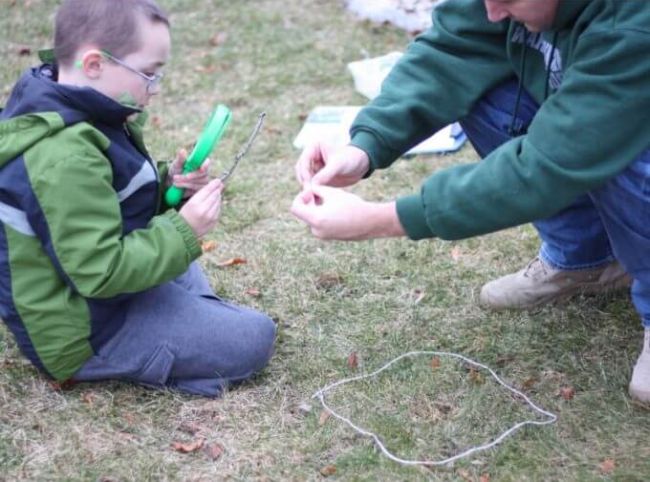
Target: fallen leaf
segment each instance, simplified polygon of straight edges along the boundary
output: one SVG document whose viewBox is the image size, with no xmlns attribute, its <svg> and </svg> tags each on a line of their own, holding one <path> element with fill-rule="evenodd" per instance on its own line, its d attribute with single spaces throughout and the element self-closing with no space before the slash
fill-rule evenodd
<svg viewBox="0 0 650 482">
<path fill-rule="evenodd" d="M 451 404 L 442 402 L 434 402 L 434 404 L 436 408 L 441 414 L 446 415 L 450 413 L 452 411 L 453 407 Z"/>
<path fill-rule="evenodd" d="M 561 387 L 559 393 L 560 395 L 563 399 L 568 401 L 573 399 L 575 395 L 575 390 L 574 388 L 569 386 L 564 386 L 566 387 Z"/>
<path fill-rule="evenodd" d="M 434 369 L 434 370 L 440 367 L 441 365 L 441 361 L 439 357 L 435 356 L 433 357 L 432 358 L 430 364 L 432 369 Z"/>
<path fill-rule="evenodd" d="M 325 477 L 327 477 L 335 474 L 336 472 L 336 466 L 332 465 L 328 465 L 320 469 L 320 474 Z"/>
<path fill-rule="evenodd" d="M 175 442 L 172 443 L 172 448 L 176 451 L 182 453 L 190 453 L 195 452 L 202 448 L 204 444 L 205 440 L 204 438 L 199 438 L 194 441 L 189 443 Z"/>
<path fill-rule="evenodd" d="M 225 43 L 229 35 L 225 32 L 217 32 L 211 37 L 209 41 L 210 45 L 214 46 L 215 47 L 221 45 Z"/>
<path fill-rule="evenodd" d="M 237 257 L 236 257 L 217 263 L 218 268 L 219 267 L 228 267 L 238 265 L 247 264 L 247 260 L 243 258 Z"/>
<path fill-rule="evenodd" d="M 530 377 L 522 383 L 522 388 L 525 390 L 530 390 L 539 380 L 535 377 Z"/>
<path fill-rule="evenodd" d="M 17 52 L 19 56 L 27 56 L 31 55 L 32 51 L 30 47 L 26 46 L 20 46 L 19 48 L 18 46 Z"/>
<path fill-rule="evenodd" d="M 245 290 L 244 293 L 245 294 L 252 297 L 257 298 L 261 297 L 261 293 L 259 289 L 255 288 L 249 288 Z"/>
<path fill-rule="evenodd" d="M 94 402 L 96 398 L 96 394 L 91 391 L 87 391 L 89 392 L 84 392 L 81 396 L 81 400 L 85 403 L 91 407 L 94 405 Z"/>
<path fill-rule="evenodd" d="M 160 116 L 155 115 L 151 117 L 151 121 L 150 121 L 153 127 L 158 128 L 160 128 L 162 125 L 162 121 Z"/>
<path fill-rule="evenodd" d="M 469 373 L 469 377 L 472 382 L 478 384 L 483 384 L 485 381 L 483 375 L 477 370 L 472 368 Z"/>
<path fill-rule="evenodd" d="M 351 369 L 357 369 L 358 365 L 358 356 L 356 352 L 352 352 L 348 357 L 347 362 L 348 367 Z"/>
<path fill-rule="evenodd" d="M 464 469 L 458 469 L 456 472 L 459 477 L 466 481 L 473 482 L 473 478 L 468 470 Z"/>
<path fill-rule="evenodd" d="M 321 273 L 316 280 L 315 284 L 317 288 L 327 290 L 333 288 L 338 285 L 343 284 L 344 280 L 339 274 L 333 273 Z"/>
<path fill-rule="evenodd" d="M 459 260 L 461 257 L 461 249 L 459 246 L 455 246 L 451 249 L 450 254 L 453 261 L 459 261 Z"/>
<path fill-rule="evenodd" d="M 323 426 L 331 416 L 331 413 L 327 410 L 323 410 L 320 415 L 318 424 L 319 426 Z"/>
<path fill-rule="evenodd" d="M 212 73 L 216 72 L 217 68 L 215 65 L 210 65 L 206 66 L 200 65 L 194 68 L 195 71 L 201 73 Z"/>
<path fill-rule="evenodd" d="M 72 389 L 72 388 L 78 383 L 73 380 L 68 380 L 63 381 L 59 382 L 55 381 L 50 381 L 49 383 L 52 389 L 56 390 L 57 391 L 67 391 Z"/>
<path fill-rule="evenodd" d="M 219 459 L 223 454 L 225 450 L 223 446 L 217 442 L 212 443 L 208 444 L 203 447 L 203 452 L 207 455 L 210 460 L 215 461 Z"/>
<path fill-rule="evenodd" d="M 210 241 L 203 241 L 201 245 L 201 248 L 203 253 L 207 253 L 213 251 L 217 246 L 217 242 L 213 240 L 208 240 Z"/>
<path fill-rule="evenodd" d="M 479 482 L 490 482 L 490 475 L 488 474 L 482 474 L 479 478 Z"/>
<path fill-rule="evenodd" d="M 612 459 L 605 459 L 599 466 L 600 472 L 606 475 L 607 475 L 612 473 L 616 467 L 616 462 Z"/>
</svg>

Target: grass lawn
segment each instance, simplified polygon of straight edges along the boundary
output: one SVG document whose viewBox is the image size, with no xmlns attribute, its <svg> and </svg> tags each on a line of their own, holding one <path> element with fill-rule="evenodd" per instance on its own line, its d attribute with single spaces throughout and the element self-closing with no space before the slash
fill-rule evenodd
<svg viewBox="0 0 650 482">
<path fill-rule="evenodd" d="M 214 174 L 228 164 L 247 137 L 260 111 L 267 111 L 266 126 L 228 186 L 221 223 L 211 236 L 219 244 L 201 260 L 218 294 L 269 313 L 279 324 L 276 355 L 260 376 L 214 400 L 155 391 L 119 383 L 81 385 L 67 391 L 56 391 L 21 357 L 8 331 L 0 327 L 0 480 L 142 481 L 147 480 L 450 480 L 647 480 L 650 476 L 650 407 L 633 403 L 626 394 L 627 383 L 640 346 L 642 329 L 627 295 L 577 299 L 567 305 L 522 313 L 489 313 L 477 307 L 477 291 L 486 280 L 522 267 L 536 252 L 537 236 L 530 225 L 462 242 L 389 240 L 354 243 L 325 243 L 314 239 L 287 211 L 298 188 L 292 169 L 298 154 L 291 144 L 307 113 L 317 104 L 359 105 L 366 101 L 354 91 L 345 63 L 405 48 L 410 38 L 403 31 L 354 20 L 336 0 L 160 0 L 173 16 L 174 56 L 167 70 L 163 94 L 154 103 L 146 140 L 153 155 L 170 159 L 178 146 L 190 146 L 217 101 L 231 106 L 235 118 L 216 155 Z M 555 425 L 522 430 L 498 447 L 442 468 L 404 467 L 384 458 L 370 441 L 323 412 L 313 393 L 330 382 L 374 370 L 400 354 L 415 350 L 456 351 L 493 367 L 499 375 L 560 417 Z M 401 362 L 375 380 L 346 385 L 330 394 L 328 404 L 381 436 L 391 451 L 404 458 L 437 460 L 489 440 L 515 422 L 536 416 L 495 384 L 486 372 L 474 372 L 446 357 L 433 367 L 429 356 Z M 19 72 L 35 62 L 35 50 L 48 45 L 55 0 L 0 0 L 0 103 L 4 103 Z M 415 191 L 426 174 L 448 165 L 476 161 L 475 152 L 468 145 L 455 155 L 415 158 L 378 173 L 353 190 L 370 199 L 384 200 Z M 181 453 L 172 444 L 191 444 L 201 440 L 205 449 Z M 231 257 L 246 257 L 247 264 L 223 268 L 218 263 Z"/>
</svg>

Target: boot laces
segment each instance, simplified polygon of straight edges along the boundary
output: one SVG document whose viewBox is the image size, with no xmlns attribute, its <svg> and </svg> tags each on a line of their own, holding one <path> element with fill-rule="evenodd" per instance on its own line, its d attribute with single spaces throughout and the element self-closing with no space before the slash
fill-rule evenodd
<svg viewBox="0 0 650 482">
<path fill-rule="evenodd" d="M 524 275 L 525 277 L 533 279 L 544 277 L 548 274 L 548 267 L 539 257 L 535 257 L 534 259 L 530 261 L 525 270 Z"/>
</svg>

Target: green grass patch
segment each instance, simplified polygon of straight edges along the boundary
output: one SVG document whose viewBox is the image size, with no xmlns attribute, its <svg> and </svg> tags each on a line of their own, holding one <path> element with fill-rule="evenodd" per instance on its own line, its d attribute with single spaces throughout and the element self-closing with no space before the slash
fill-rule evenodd
<svg viewBox="0 0 650 482">
<path fill-rule="evenodd" d="M 6 328 L 0 330 L 0 480 L 320 480 L 323 467 L 335 465 L 334 480 L 475 480 L 486 474 L 493 480 L 645 480 L 650 472 L 650 409 L 631 402 L 625 391 L 641 341 L 641 327 L 627 295 L 578 299 L 565 306 L 545 308 L 528 313 L 483 311 L 477 306 L 478 288 L 489 279 L 520 268 L 536 253 L 537 237 L 530 225 L 462 242 L 389 240 L 357 243 L 326 243 L 316 240 L 287 211 L 298 187 L 292 170 L 298 153 L 290 146 L 307 113 L 317 104 L 363 104 L 346 69 L 346 62 L 403 49 L 410 38 L 398 29 L 356 21 L 339 3 L 316 0 L 160 0 L 172 12 L 174 51 L 162 95 L 154 102 L 151 114 L 158 120 L 146 129 L 149 151 L 159 159 L 172 158 L 178 146 L 191 146 L 215 103 L 226 103 L 233 111 L 233 122 L 214 157 L 214 174 L 227 167 L 248 136 L 261 110 L 268 113 L 265 128 L 233 177 L 226 194 L 221 223 L 211 236 L 219 245 L 201 261 L 219 295 L 264 310 L 278 321 L 279 335 L 275 357 L 261 375 L 213 401 L 118 383 L 83 385 L 62 393 L 56 391 L 23 360 Z M 430 469 L 399 466 L 380 455 L 373 444 L 333 418 L 324 419 L 318 400 L 310 398 L 317 389 L 342 378 L 373 371 L 396 356 L 414 350 L 455 351 L 487 364 L 560 418 L 555 426 L 524 429 L 500 446 L 449 467 Z M 441 458 L 490 439 L 515 422 L 535 415 L 497 386 L 487 374 L 474 381 L 462 364 L 444 358 L 436 371 L 426 357 L 403 363 L 373 380 L 342 386 L 327 397 L 332 406 L 381 435 L 391 450 L 407 458 Z M 1 104 L 21 71 L 34 63 L 37 48 L 48 46 L 55 0 L 0 1 Z M 416 190 L 426 173 L 457 163 L 476 162 L 476 154 L 468 145 L 455 155 L 422 157 L 403 161 L 353 188 L 368 199 L 387 200 Z M 170 448 L 173 442 L 191 442 L 199 436 L 224 448 L 221 458 L 212 461 L 203 451 L 183 455 Z M 246 257 L 247 265 L 221 269 L 219 262 L 232 257 Z M 566 401 L 560 394 L 561 387 L 574 387 L 575 397 Z M 608 476 L 599 467 L 606 458 L 616 462 Z M 351 369 L 346 360 L 356 351 L 359 367 Z"/>
</svg>

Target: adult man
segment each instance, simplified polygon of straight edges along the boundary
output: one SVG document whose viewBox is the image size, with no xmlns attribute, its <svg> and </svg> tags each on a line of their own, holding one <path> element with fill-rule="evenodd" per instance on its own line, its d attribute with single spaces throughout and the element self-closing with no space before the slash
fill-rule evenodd
<svg viewBox="0 0 650 482">
<path fill-rule="evenodd" d="M 650 149 L 650 16 L 650 3 L 619 0 L 447 0 L 434 11 L 434 27 L 416 39 L 384 83 L 381 94 L 360 113 L 351 129 L 351 145 L 335 149 L 319 144 L 308 147 L 297 162 L 296 174 L 304 189 L 294 201 L 291 212 L 310 225 L 314 235 L 328 239 L 359 239 L 406 235 L 413 239 L 435 237 L 459 239 L 533 221 L 543 241 L 539 254 L 525 269 L 486 284 L 481 291 L 481 303 L 490 308 L 527 308 L 582 292 L 598 292 L 627 285 L 632 277 L 632 298 L 645 326 L 644 347 L 633 372 L 629 393 L 641 400 L 650 401 Z M 442 126 L 459 119 L 483 161 L 436 172 L 424 182 L 420 193 L 387 203 L 370 203 L 335 187 L 352 185 L 378 168 L 388 167 L 398 156 Z"/>
</svg>

